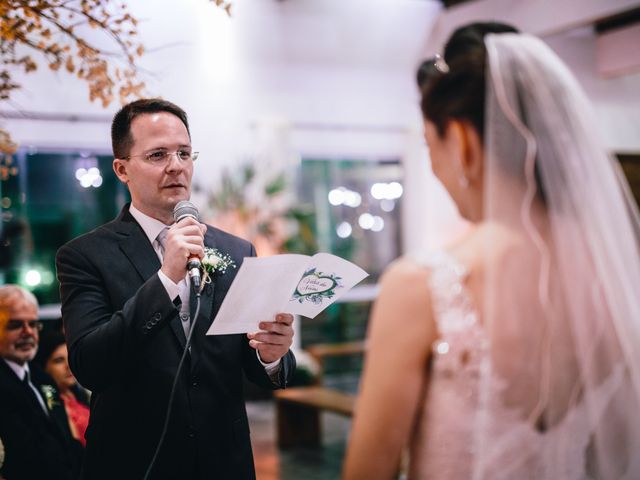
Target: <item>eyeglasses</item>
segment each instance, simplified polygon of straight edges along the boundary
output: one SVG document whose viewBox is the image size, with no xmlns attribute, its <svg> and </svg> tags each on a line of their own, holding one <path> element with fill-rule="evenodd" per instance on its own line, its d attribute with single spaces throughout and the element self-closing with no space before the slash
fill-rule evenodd
<svg viewBox="0 0 640 480">
<path fill-rule="evenodd" d="M 183 163 L 197 160 L 199 152 L 192 152 L 188 150 L 178 150 L 174 152 L 170 152 L 163 150 L 157 150 L 149 153 L 137 155 L 130 155 L 122 159 L 127 160 L 132 158 L 139 157 L 143 158 L 147 163 L 158 166 L 165 166 L 173 155 L 176 155 L 178 159 Z"/>
<path fill-rule="evenodd" d="M 37 320 L 20 320 L 10 319 L 6 325 L 5 330 L 9 331 L 13 331 L 23 329 L 26 325 L 32 330 L 37 331 L 41 331 L 43 328 L 43 323 Z"/>
</svg>

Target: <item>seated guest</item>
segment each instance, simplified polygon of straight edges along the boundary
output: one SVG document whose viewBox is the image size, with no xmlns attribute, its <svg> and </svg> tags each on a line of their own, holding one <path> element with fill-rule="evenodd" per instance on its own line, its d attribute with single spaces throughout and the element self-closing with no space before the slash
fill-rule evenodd
<svg viewBox="0 0 640 480">
<path fill-rule="evenodd" d="M 68 353 L 63 332 L 56 330 L 44 331 L 40 340 L 38 352 L 34 360 L 42 369 L 54 379 L 60 396 L 63 402 L 69 421 L 70 430 L 74 438 L 85 447 L 86 443 L 84 436 L 89 420 L 88 394 L 78 383 L 71 371 L 68 362 Z"/>
<path fill-rule="evenodd" d="M 11 480 L 48 478 L 61 480 L 77 478 L 81 457 L 81 446 L 71 435 L 68 418 L 52 378 L 31 362 L 36 354 L 42 325 L 38 320 L 38 306 L 36 298 L 29 292 L 15 285 L 0 286 L 0 315 L 6 319 L 0 327 L 0 436 L 4 445 L 4 462 L 0 470 L 0 475 Z"/>
</svg>

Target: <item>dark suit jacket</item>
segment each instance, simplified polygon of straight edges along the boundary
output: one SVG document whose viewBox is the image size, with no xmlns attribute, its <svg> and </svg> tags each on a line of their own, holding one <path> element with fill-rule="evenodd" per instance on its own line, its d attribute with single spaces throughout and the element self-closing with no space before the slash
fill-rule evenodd
<svg viewBox="0 0 640 480">
<path fill-rule="evenodd" d="M 147 237 L 126 206 L 117 219 L 64 245 L 57 254 L 57 271 L 61 286 L 62 313 L 66 332 L 71 368 L 81 384 L 92 391 L 90 423 L 86 434 L 87 442 L 83 478 L 142 479 L 159 440 L 172 384 L 185 343 L 185 336 L 180 322 L 178 300 L 170 299 L 157 274 L 161 265 Z M 195 324 L 191 350 L 180 374 L 166 437 L 151 478 L 255 479 L 248 424 L 243 396 L 243 371 L 251 381 L 267 388 L 285 387 L 295 368 L 295 360 L 290 351 L 282 360 L 278 385 L 271 381 L 244 335 L 206 336 L 206 332 L 216 314 L 237 270 L 231 268 L 205 287 L 202 295 L 200 312 Z M 239 269 L 244 257 L 256 255 L 250 243 L 209 226 L 205 238 L 205 244 L 231 256 Z"/>
<path fill-rule="evenodd" d="M 0 433 L 5 449 L 5 462 L 0 472 L 5 479 L 12 480 L 31 479 L 35 480 L 48 478 L 65 480 L 77 478 L 79 472 L 82 450 L 81 444 L 73 439 L 64 407 L 56 389 L 53 379 L 34 365 L 30 363 L 31 382 L 40 393 L 43 385 L 51 387 L 52 396 L 49 402 L 41 395 L 46 404 L 50 404 L 49 415 L 46 415 L 32 391 L 25 386 L 15 373 L 4 361 L 0 358 Z"/>
</svg>

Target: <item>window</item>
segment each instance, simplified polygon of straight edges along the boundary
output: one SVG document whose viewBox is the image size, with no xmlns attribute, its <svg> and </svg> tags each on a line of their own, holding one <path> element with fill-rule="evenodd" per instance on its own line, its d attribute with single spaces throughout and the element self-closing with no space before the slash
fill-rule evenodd
<svg viewBox="0 0 640 480">
<path fill-rule="evenodd" d="M 114 218 L 124 203 L 129 200 L 127 188 L 120 183 L 112 172 L 112 156 L 98 152 L 66 150 L 42 150 L 21 148 L 14 157 L 13 162 L 18 171 L 0 182 L 0 194 L 2 218 L 0 236 L 0 283 L 17 283 L 32 291 L 41 304 L 59 304 L 58 282 L 55 276 L 55 255 L 58 248 L 71 239 L 92 229 Z"/>
</svg>

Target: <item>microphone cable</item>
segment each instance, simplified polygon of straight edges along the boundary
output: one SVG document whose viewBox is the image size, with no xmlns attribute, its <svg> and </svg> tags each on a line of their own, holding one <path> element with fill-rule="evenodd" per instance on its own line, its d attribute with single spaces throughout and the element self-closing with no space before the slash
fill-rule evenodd
<svg viewBox="0 0 640 480">
<path fill-rule="evenodd" d="M 144 480 L 148 480 L 151 472 L 155 464 L 165 438 L 172 409 L 176 390 L 176 387 L 179 380 L 181 370 L 190 347 L 192 337 L 196 324 L 200 308 L 201 295 L 199 289 L 194 289 L 196 296 L 196 308 L 188 337 L 187 337 L 184 350 L 177 368 L 169 398 L 168 404 L 163 427 L 155 452 L 143 478 Z"/>
</svg>

